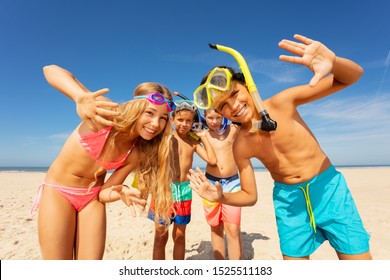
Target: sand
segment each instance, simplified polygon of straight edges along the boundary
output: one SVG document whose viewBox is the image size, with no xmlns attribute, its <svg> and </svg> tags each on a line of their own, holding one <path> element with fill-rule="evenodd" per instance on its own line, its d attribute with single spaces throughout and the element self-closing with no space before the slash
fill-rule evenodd
<svg viewBox="0 0 390 280">
<path fill-rule="evenodd" d="M 19 172 L 14 173 L 0 172 L 0 186 L 1 190 L 0 203 L 0 260 L 37 260 L 41 259 L 37 230 L 37 213 L 30 217 L 29 211 L 38 186 L 43 181 L 45 173 Z M 377 260 L 390 260 L 390 167 L 379 167 L 375 168 L 340 168 L 346 178 L 366 228 L 371 236 L 370 246 L 373 258 Z M 241 230 L 243 243 L 244 259 L 249 260 L 281 260 L 282 256 L 279 249 L 279 241 L 276 228 L 272 202 L 272 193 L 273 181 L 267 171 L 256 171 L 256 178 L 259 191 L 259 199 L 255 206 L 243 208 Z M 107 204 L 107 238 L 104 259 L 109 260 L 150 260 L 152 255 L 154 224 L 144 216 L 132 217 L 131 212 L 121 201 Z M 207 260 L 213 258 L 209 227 L 205 221 L 200 197 L 193 195 L 192 220 L 187 229 L 186 260 Z M 314 260 L 337 260 L 337 255 L 326 241 L 310 258 Z M 170 237 L 166 249 L 167 259 L 172 259 L 172 250 L 173 244 Z"/>
</svg>

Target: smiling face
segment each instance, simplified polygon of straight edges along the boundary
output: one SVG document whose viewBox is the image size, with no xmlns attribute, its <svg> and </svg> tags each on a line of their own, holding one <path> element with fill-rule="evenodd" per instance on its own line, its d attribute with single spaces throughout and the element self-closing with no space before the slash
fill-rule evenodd
<svg viewBox="0 0 390 280">
<path fill-rule="evenodd" d="M 169 119 L 169 115 L 166 104 L 157 105 L 152 103 L 148 102 L 148 105 L 137 121 L 136 126 L 136 130 L 141 137 L 146 140 L 150 140 L 159 134 L 163 131 L 167 124 Z"/>
<path fill-rule="evenodd" d="M 229 91 L 222 93 L 218 99 L 214 101 L 213 107 L 225 117 L 231 121 L 243 124 L 243 125 L 251 123 L 252 118 L 254 117 L 255 107 L 249 92 L 244 84 L 235 81 L 229 90 Z"/>
</svg>

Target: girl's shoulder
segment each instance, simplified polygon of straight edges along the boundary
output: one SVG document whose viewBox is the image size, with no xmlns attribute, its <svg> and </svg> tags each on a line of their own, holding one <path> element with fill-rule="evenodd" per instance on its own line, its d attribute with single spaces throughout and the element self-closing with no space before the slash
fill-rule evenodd
<svg viewBox="0 0 390 280">
<path fill-rule="evenodd" d="M 113 127 L 109 126 L 105 126 L 99 125 L 97 131 L 92 130 L 85 121 L 83 121 L 76 127 L 75 132 L 80 136 L 91 135 L 99 133 L 105 133 L 110 132 Z"/>
</svg>

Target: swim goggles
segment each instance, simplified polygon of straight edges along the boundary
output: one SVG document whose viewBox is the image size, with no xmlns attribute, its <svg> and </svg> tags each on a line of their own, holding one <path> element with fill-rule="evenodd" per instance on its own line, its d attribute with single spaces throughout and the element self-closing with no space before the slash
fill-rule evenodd
<svg viewBox="0 0 390 280">
<path fill-rule="evenodd" d="M 172 112 L 176 107 L 175 103 L 171 100 L 166 99 L 162 94 L 158 92 L 154 92 L 147 95 L 135 96 L 134 99 L 140 99 L 145 98 L 153 104 L 157 105 L 161 105 L 165 103 L 166 103 L 167 108 L 168 112 Z"/>
<path fill-rule="evenodd" d="M 195 101 L 187 100 L 178 100 L 180 101 L 176 101 L 175 104 L 176 106 L 175 111 L 185 110 L 189 110 L 190 111 L 195 112 L 197 111 L 197 107 L 194 102 Z"/>
<path fill-rule="evenodd" d="M 213 102 L 213 98 L 215 98 L 220 92 L 225 92 L 230 89 L 232 77 L 239 80 L 245 79 L 241 73 L 234 73 L 233 75 L 229 69 L 225 68 L 215 67 L 210 73 L 206 81 L 194 91 L 194 101 L 197 107 L 201 109 L 205 110 L 210 108 Z"/>
</svg>

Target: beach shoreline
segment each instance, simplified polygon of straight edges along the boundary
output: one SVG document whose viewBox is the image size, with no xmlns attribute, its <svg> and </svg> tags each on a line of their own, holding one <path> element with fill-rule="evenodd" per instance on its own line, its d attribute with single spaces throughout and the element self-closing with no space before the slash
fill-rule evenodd
<svg viewBox="0 0 390 280">
<path fill-rule="evenodd" d="M 1 191 L 0 204 L 1 211 L 0 228 L 0 260 L 41 260 L 37 230 L 37 211 L 30 218 L 30 209 L 38 187 L 44 180 L 45 172 L 0 172 Z M 390 197 L 390 167 L 357 168 L 338 168 L 345 176 L 365 226 L 371 236 L 370 245 L 373 258 L 377 260 L 390 260 L 390 206 L 388 202 Z M 267 170 L 255 171 L 259 198 L 255 206 L 242 208 L 242 221 L 241 230 L 243 243 L 244 259 L 249 260 L 281 260 L 282 256 L 280 252 L 272 200 L 272 192 L 273 182 Z M 144 214 L 140 217 L 132 217 L 129 209 L 121 202 L 107 204 L 107 236 L 104 260 L 150 260 L 152 255 L 154 228 L 153 222 L 147 219 Z M 187 227 L 186 260 L 204 260 L 213 259 L 212 248 L 210 240 L 210 230 L 205 220 L 200 198 L 194 194 L 193 201 L 191 222 Z M 337 260 L 337 255 L 326 241 L 310 258 L 314 260 Z M 173 244 L 171 237 L 166 247 L 166 253 L 167 259 L 171 260 Z M 131 185 L 131 176 L 125 182 Z"/>
</svg>

